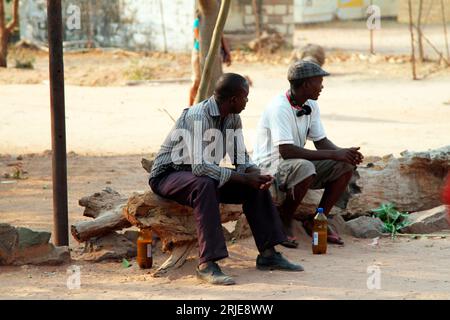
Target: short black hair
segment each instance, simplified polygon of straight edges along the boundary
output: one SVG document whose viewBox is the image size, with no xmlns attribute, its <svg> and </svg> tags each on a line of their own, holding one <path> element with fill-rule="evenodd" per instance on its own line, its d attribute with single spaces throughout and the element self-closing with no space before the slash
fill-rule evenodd
<svg viewBox="0 0 450 320">
<path fill-rule="evenodd" d="M 242 89 L 249 86 L 247 80 L 242 76 L 238 74 L 232 73 L 225 73 L 220 77 L 216 83 L 214 91 L 215 98 L 219 101 L 224 101 L 230 98 L 239 94 Z"/>
</svg>

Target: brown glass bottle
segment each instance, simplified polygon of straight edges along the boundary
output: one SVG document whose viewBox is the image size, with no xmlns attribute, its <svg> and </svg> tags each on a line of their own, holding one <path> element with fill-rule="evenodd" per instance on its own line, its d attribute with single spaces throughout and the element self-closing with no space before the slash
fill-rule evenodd
<svg viewBox="0 0 450 320">
<path fill-rule="evenodd" d="M 152 233 L 150 228 L 140 230 L 139 236 L 137 242 L 137 262 L 140 268 L 145 269 L 151 268 L 153 263 L 152 254 Z"/>
<path fill-rule="evenodd" d="M 312 248 L 313 254 L 326 254 L 327 248 L 327 224 L 328 224 L 326 215 L 323 212 L 323 208 L 317 208 L 316 215 L 314 219 L 313 230 Z"/>
</svg>

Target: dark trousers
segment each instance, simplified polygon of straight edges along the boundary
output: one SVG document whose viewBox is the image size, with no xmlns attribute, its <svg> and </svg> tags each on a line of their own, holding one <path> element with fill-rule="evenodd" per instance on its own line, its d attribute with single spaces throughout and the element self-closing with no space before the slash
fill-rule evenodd
<svg viewBox="0 0 450 320">
<path fill-rule="evenodd" d="M 165 198 L 173 200 L 181 204 L 192 207 L 196 222 L 199 247 L 199 262 L 215 261 L 225 258 L 228 254 L 223 233 L 219 208 L 219 203 L 236 204 L 241 204 L 254 237 L 257 248 L 261 252 L 286 240 L 279 214 L 272 201 L 271 195 L 268 190 L 257 190 L 245 185 L 229 182 L 218 188 L 218 182 L 210 177 L 198 177 L 187 171 L 175 172 L 150 180 L 150 186 L 155 193 Z"/>
</svg>

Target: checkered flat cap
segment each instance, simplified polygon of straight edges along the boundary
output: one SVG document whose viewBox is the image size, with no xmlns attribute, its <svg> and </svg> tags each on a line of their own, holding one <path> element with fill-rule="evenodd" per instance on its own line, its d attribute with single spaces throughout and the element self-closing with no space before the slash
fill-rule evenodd
<svg viewBox="0 0 450 320">
<path fill-rule="evenodd" d="M 289 81 L 293 80 L 297 80 L 309 78 L 319 76 L 329 76 L 330 74 L 322 69 L 319 65 L 310 61 L 300 60 L 290 65 L 288 72 L 288 79 Z"/>
</svg>

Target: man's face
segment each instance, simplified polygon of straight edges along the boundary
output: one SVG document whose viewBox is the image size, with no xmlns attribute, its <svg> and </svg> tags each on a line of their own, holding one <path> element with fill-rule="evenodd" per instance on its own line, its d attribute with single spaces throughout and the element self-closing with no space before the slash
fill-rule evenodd
<svg viewBox="0 0 450 320">
<path fill-rule="evenodd" d="M 318 100 L 318 99 L 323 88 L 323 77 L 315 77 L 308 79 L 304 86 L 304 89 L 308 99 L 314 100 Z"/>
<path fill-rule="evenodd" d="M 242 112 L 245 108 L 248 101 L 249 88 L 247 84 L 241 88 L 241 89 L 237 95 L 232 97 L 231 100 L 231 113 L 238 114 Z"/>
</svg>

